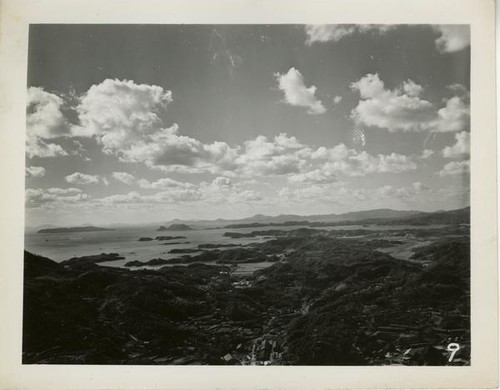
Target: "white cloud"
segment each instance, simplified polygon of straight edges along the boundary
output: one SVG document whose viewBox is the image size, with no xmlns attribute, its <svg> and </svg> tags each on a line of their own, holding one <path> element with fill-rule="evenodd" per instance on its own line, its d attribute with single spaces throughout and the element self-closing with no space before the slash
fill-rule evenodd
<svg viewBox="0 0 500 390">
<path fill-rule="evenodd" d="M 27 131 L 28 135 L 48 139 L 60 137 L 68 134 L 68 124 L 61 111 L 63 100 L 55 94 L 49 93 L 38 87 L 29 87 L 27 94 Z"/>
<path fill-rule="evenodd" d="M 191 188 L 195 187 L 193 184 L 180 182 L 176 180 L 168 178 L 161 178 L 156 181 L 152 182 L 144 179 L 139 180 L 139 187 L 146 189 L 160 189 L 181 188 Z"/>
<path fill-rule="evenodd" d="M 432 131 L 443 132 L 449 132 L 462 131 L 468 126 L 470 117 L 470 109 L 468 99 L 467 97 L 462 97 L 454 96 L 446 101 L 446 106 L 438 110 L 438 118 Z"/>
<path fill-rule="evenodd" d="M 58 194 L 56 195 L 69 194 L 81 193 L 84 192 L 80 189 L 72 187 L 66 188 L 61 188 L 54 187 L 43 190 L 50 194 Z"/>
<path fill-rule="evenodd" d="M 296 137 L 290 137 L 285 133 L 281 133 L 271 141 L 266 136 L 258 136 L 253 140 L 245 141 L 242 153 L 234 160 L 237 167 L 237 171 L 247 176 L 285 175 L 291 173 L 298 173 L 306 162 L 307 157 L 312 153 L 309 148 L 298 141 Z"/>
<path fill-rule="evenodd" d="M 81 125 L 73 128 L 72 133 L 77 136 L 95 137 L 102 146 L 105 153 L 117 155 L 123 162 L 142 162 L 152 168 L 157 168 L 165 171 L 204 172 L 217 172 L 230 168 L 237 151 L 222 141 L 204 144 L 193 138 L 179 134 L 178 124 L 165 127 L 166 108 L 172 101 L 172 93 L 158 86 L 142 84 L 136 84 L 132 81 L 107 79 L 100 84 L 92 86 L 82 98 L 77 110 L 79 114 Z"/>
<path fill-rule="evenodd" d="M 386 129 L 392 132 L 401 131 L 405 132 L 414 131 L 450 132 L 463 130 L 469 125 L 469 105 L 467 96 L 455 96 L 447 100 L 445 107 L 438 109 L 429 101 L 420 98 L 423 88 L 411 80 L 404 82 L 401 87 L 393 90 L 386 89 L 384 84 L 377 74 L 368 74 L 350 85 L 352 89 L 359 92 L 362 99 L 352 111 L 350 116 L 359 124 Z"/>
<path fill-rule="evenodd" d="M 336 96 L 332 99 L 333 103 L 334 107 L 335 106 L 341 102 L 342 100 L 342 96 L 338 96 L 338 95 Z"/>
<path fill-rule="evenodd" d="M 61 146 L 53 142 L 46 142 L 46 140 L 52 140 L 69 134 L 69 126 L 61 111 L 63 100 L 55 94 L 48 93 L 41 88 L 35 87 L 29 87 L 27 94 L 26 134 L 26 152 L 29 158 L 38 157 L 49 157 L 64 156 L 68 154 Z"/>
<path fill-rule="evenodd" d="M 470 45 L 470 31 L 469 26 L 465 25 L 437 25 L 432 28 L 441 35 L 435 40 L 436 48 L 442 53 L 450 53 L 459 51 L 464 49 Z"/>
<path fill-rule="evenodd" d="M 350 35 L 366 33 L 375 33 L 382 34 L 395 29 L 398 25 L 352 24 L 343 24 L 337 25 L 334 24 L 330 25 L 305 25 L 306 39 L 306 44 L 311 45 L 318 42 L 326 42 L 331 41 L 336 42 Z M 468 25 L 434 25 L 430 27 L 440 36 L 435 40 L 435 45 L 437 50 L 442 53 L 447 53 L 456 52 L 464 49 L 470 45 L 470 31 Z"/>
<path fill-rule="evenodd" d="M 326 112 L 326 108 L 322 104 L 321 100 L 317 99 L 315 95 L 317 90 L 316 86 L 306 87 L 303 76 L 298 70 L 293 67 L 288 70 L 287 74 L 282 74 L 276 73 L 275 75 L 280 90 L 284 92 L 284 102 L 292 106 L 306 107 L 309 114 L 321 114 Z"/>
<path fill-rule="evenodd" d="M 307 175 L 302 175 L 291 177 L 291 181 L 307 182 L 307 178 L 311 179 L 316 178 L 311 182 L 329 181 L 333 181 L 335 175 L 340 174 L 348 176 L 361 176 L 374 173 L 398 173 L 408 171 L 415 170 L 417 166 L 414 161 L 410 158 L 401 154 L 393 153 L 386 155 L 381 154 L 374 156 L 364 151 L 358 151 L 354 149 L 350 149 L 342 143 L 331 148 L 320 147 L 310 155 L 312 159 L 318 161 L 325 161 L 319 170 Z"/>
<path fill-rule="evenodd" d="M 389 185 L 384 186 L 375 190 L 376 195 L 387 198 L 392 198 L 403 199 L 407 201 L 414 200 L 416 196 L 426 192 L 430 192 L 430 188 L 420 182 L 414 182 L 411 186 L 405 187 L 396 187 Z"/>
<path fill-rule="evenodd" d="M 99 176 L 86 174 L 78 172 L 74 173 L 66 176 L 65 177 L 66 182 L 77 185 L 79 185 L 98 184 L 100 180 L 99 181 Z"/>
<path fill-rule="evenodd" d="M 128 185 L 132 185 L 136 182 L 136 178 L 131 174 L 124 172 L 113 172 L 112 177 L 116 180 L 123 183 Z"/>
<path fill-rule="evenodd" d="M 230 179 L 226 177 L 217 177 L 212 181 L 212 185 L 219 189 L 227 188 L 231 188 L 233 185 L 231 179 Z"/>
<path fill-rule="evenodd" d="M 455 138 L 456 142 L 453 146 L 448 146 L 443 149 L 442 153 L 445 158 L 454 158 L 459 157 L 470 154 L 470 133 L 465 131 L 459 133 L 455 134 Z"/>
<path fill-rule="evenodd" d="M 415 182 L 408 186 L 404 186 L 400 187 L 389 185 L 373 188 L 362 188 L 358 189 L 345 186 L 345 183 L 338 182 L 323 185 L 311 184 L 306 186 L 292 187 L 285 187 L 280 190 L 278 194 L 279 199 L 287 204 L 291 204 L 295 207 L 301 207 L 301 205 L 319 204 L 323 203 L 331 205 L 347 205 L 348 209 L 352 209 L 354 201 L 358 209 L 368 209 L 373 208 L 386 207 L 388 201 L 391 202 L 391 207 L 395 207 L 423 202 L 436 196 L 435 192 L 426 185 L 420 182 Z"/>
<path fill-rule="evenodd" d="M 305 173 L 301 173 L 293 175 L 289 177 L 289 181 L 293 183 L 314 183 L 319 184 L 337 182 L 337 176 L 334 170 L 328 170 L 329 166 L 325 164 L 325 166 L 320 169 L 316 169 Z"/>
<path fill-rule="evenodd" d="M 34 177 L 41 177 L 45 176 L 46 172 L 45 168 L 36 166 L 29 166 L 31 167 L 26 167 L 25 174 L 25 175 L 27 178 Z"/>
<path fill-rule="evenodd" d="M 29 158 L 38 157 L 42 158 L 49 157 L 67 156 L 68 154 L 60 145 L 53 143 L 47 143 L 43 141 L 37 137 L 31 138 L 28 136 L 26 140 L 26 153 Z"/>
<path fill-rule="evenodd" d="M 358 33 L 366 33 L 370 32 L 379 33 L 384 33 L 393 29 L 398 26 L 392 25 L 360 24 L 338 24 L 324 25 L 319 24 L 315 25 L 305 25 L 306 39 L 306 44 L 311 45 L 317 42 L 325 42 L 332 41 L 336 42 L 345 37 Z"/>
<path fill-rule="evenodd" d="M 470 161 L 466 160 L 468 161 L 453 161 L 446 164 L 443 168 L 438 174 L 441 176 L 458 175 L 468 173 L 470 170 Z"/>
<path fill-rule="evenodd" d="M 26 207 L 31 208 L 35 208 L 43 206 L 44 204 L 65 203 L 75 203 L 88 200 L 90 197 L 79 189 L 71 188 L 64 189 L 58 188 L 40 189 L 42 188 L 34 189 L 28 188 L 25 192 L 25 197 Z"/>
<path fill-rule="evenodd" d="M 173 126 L 168 129 L 162 129 L 141 142 L 131 145 L 129 149 L 125 150 L 121 150 L 123 161 L 134 162 L 145 162 L 149 167 L 162 169 L 167 172 L 171 171 L 192 172 L 210 172 L 214 173 L 234 169 L 234 160 L 239 150 L 232 148 L 224 142 L 214 142 L 211 144 L 204 144 L 193 138 L 185 136 L 179 135 L 177 126 Z"/>
<path fill-rule="evenodd" d="M 81 125 L 73 128 L 73 134 L 81 136 L 95 136 L 102 144 L 105 152 L 114 152 L 120 148 L 127 148 L 146 137 L 154 134 L 162 128 L 163 122 L 161 118 L 167 105 L 172 101 L 172 95 L 170 91 L 165 91 L 159 86 L 143 84 L 137 84 L 128 80 L 106 79 L 102 83 L 92 86 L 82 98 L 77 108 Z"/>
<path fill-rule="evenodd" d="M 422 159 L 427 159 L 431 157 L 434 153 L 434 151 L 430 149 L 424 149 L 421 156 L 419 157 Z"/>
</svg>

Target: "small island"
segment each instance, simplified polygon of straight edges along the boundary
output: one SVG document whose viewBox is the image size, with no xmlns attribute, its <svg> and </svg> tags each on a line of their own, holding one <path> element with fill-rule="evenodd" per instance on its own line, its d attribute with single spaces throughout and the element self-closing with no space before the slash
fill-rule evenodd
<svg viewBox="0 0 500 390">
<path fill-rule="evenodd" d="M 156 230 L 158 231 L 186 231 L 193 230 L 191 227 L 185 224 L 171 224 L 169 227 L 161 226 Z"/>
<path fill-rule="evenodd" d="M 89 232 L 110 231 L 114 231 L 115 229 L 102 228 L 98 227 L 90 226 L 81 226 L 83 227 L 79 227 L 57 228 L 51 228 L 38 230 L 37 233 L 62 233 L 83 232 Z"/>
</svg>

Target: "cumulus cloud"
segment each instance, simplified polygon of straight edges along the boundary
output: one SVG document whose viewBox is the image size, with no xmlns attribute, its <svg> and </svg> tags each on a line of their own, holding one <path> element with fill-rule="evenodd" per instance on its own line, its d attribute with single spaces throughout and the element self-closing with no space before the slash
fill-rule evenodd
<svg viewBox="0 0 500 390">
<path fill-rule="evenodd" d="M 323 203 L 341 205 L 348 205 L 352 207 L 353 201 L 360 207 L 373 208 L 382 206 L 387 204 L 388 200 L 393 201 L 393 204 L 410 204 L 435 196 L 434 191 L 426 185 L 420 182 L 415 182 L 410 185 L 401 187 L 389 185 L 373 188 L 353 188 L 345 186 L 343 183 L 332 183 L 324 185 L 312 184 L 307 186 L 291 187 L 284 187 L 278 192 L 279 199 L 288 203 L 300 205 L 314 203 Z"/>
<path fill-rule="evenodd" d="M 200 192 L 196 189 L 175 188 L 171 188 L 166 191 L 162 191 L 152 195 L 142 195 L 136 191 L 132 191 L 126 194 L 117 194 L 98 199 L 97 202 L 104 204 L 144 204 L 165 203 L 190 202 L 200 200 L 201 196 Z"/>
<path fill-rule="evenodd" d="M 162 128 L 163 122 L 160 116 L 165 108 L 172 100 L 171 91 L 165 91 L 159 86 L 143 84 L 137 84 L 128 80 L 106 79 L 102 83 L 92 86 L 82 98 L 77 108 L 81 126 L 73 128 L 73 134 L 83 136 L 96 136 L 103 146 L 105 152 L 112 152 L 121 147 L 129 147 L 135 143 L 142 140 L 144 136 L 152 135 Z"/>
<path fill-rule="evenodd" d="M 245 141 L 242 153 L 234 160 L 240 173 L 249 176 L 285 175 L 292 173 L 298 173 L 306 162 L 307 157 L 311 152 L 309 148 L 297 140 L 297 137 L 289 137 L 286 133 L 282 133 L 270 140 L 264 136 L 258 136 L 253 140 Z"/>
<path fill-rule="evenodd" d="M 57 95 L 47 92 L 43 88 L 35 87 L 29 87 L 27 94 L 27 134 L 46 139 L 50 139 L 60 137 L 68 134 L 68 124 L 61 110 L 64 101 Z"/>
<path fill-rule="evenodd" d="M 442 152 L 443 156 L 446 158 L 451 158 L 462 157 L 470 153 L 470 133 L 465 131 L 455 134 L 455 138 L 456 142 L 454 145 L 445 147 Z"/>
<path fill-rule="evenodd" d="M 77 185 L 79 185 L 98 184 L 100 180 L 99 181 L 99 176 L 86 174 L 78 172 L 73 172 L 75 173 L 65 176 L 65 178 L 66 182 Z"/>
<path fill-rule="evenodd" d="M 470 161 L 466 160 L 468 161 L 453 161 L 446 164 L 443 168 L 438 174 L 441 176 L 459 175 L 468 173 L 470 170 Z"/>
<path fill-rule="evenodd" d="M 58 138 L 69 134 L 69 125 L 64 116 L 61 110 L 64 101 L 56 95 L 45 91 L 41 88 L 35 87 L 29 87 L 27 94 L 26 133 L 26 152 L 29 158 L 38 157 L 49 157 L 64 156 L 68 154 L 60 145 L 56 144 L 54 140 Z"/>
<path fill-rule="evenodd" d="M 422 159 L 427 159 L 431 157 L 434 153 L 434 151 L 430 149 L 424 149 L 420 157 Z"/>
<path fill-rule="evenodd" d="M 113 172 L 112 177 L 116 180 L 123 183 L 129 185 L 133 185 L 136 181 L 136 177 L 131 174 L 124 172 Z"/>
<path fill-rule="evenodd" d="M 417 166 L 415 162 L 409 157 L 400 154 L 394 153 L 387 155 L 380 154 L 375 156 L 365 151 L 359 151 L 349 148 L 343 144 L 339 144 L 332 148 L 320 147 L 311 154 L 312 159 L 323 163 L 319 170 L 313 171 L 306 175 L 302 175 L 292 176 L 289 180 L 297 182 L 306 182 L 308 178 L 310 182 L 323 182 L 334 181 L 335 175 L 340 174 L 348 176 L 361 176 L 374 173 L 398 173 L 408 171 L 415 170 Z"/>
<path fill-rule="evenodd" d="M 351 118 L 358 124 L 386 129 L 392 132 L 401 131 L 406 132 L 415 131 L 449 132 L 462 130 L 468 126 L 470 113 L 467 96 L 455 96 L 447 100 L 445 106 L 438 109 L 430 102 L 420 97 L 423 88 L 411 80 L 407 80 L 400 87 L 393 90 L 386 89 L 384 83 L 377 74 L 368 74 L 350 85 L 353 90 L 359 92 L 361 99 L 358 104 L 351 112 Z"/>
<path fill-rule="evenodd" d="M 205 171 L 214 173 L 234 169 L 234 161 L 238 152 L 238 148 L 231 148 L 226 142 L 214 142 L 210 144 L 204 144 L 193 138 L 178 134 L 178 126 L 173 126 L 170 128 L 161 130 L 140 142 L 138 142 L 127 149 L 120 151 L 122 157 L 122 161 L 133 162 L 143 162 L 150 167 L 161 169 L 167 172 L 171 171 L 192 172 L 201 172 Z"/>
<path fill-rule="evenodd" d="M 459 51 L 464 49 L 470 45 L 470 31 L 469 26 L 465 25 L 437 25 L 432 27 L 440 36 L 435 40 L 436 48 L 442 53 L 450 53 Z"/>
<path fill-rule="evenodd" d="M 172 102 L 172 93 L 158 86 L 142 84 L 137 84 L 132 81 L 108 79 L 97 85 L 93 85 L 82 98 L 77 108 L 81 125 L 73 127 L 72 134 L 76 136 L 94 137 L 102 146 L 104 152 L 118 156 L 123 162 L 142 162 L 150 167 L 169 171 L 176 170 L 188 172 L 197 171 L 207 171 L 214 172 L 230 168 L 237 151 L 224 142 L 216 142 L 209 144 L 204 144 L 193 138 L 179 134 L 178 124 L 165 126 L 166 107 Z"/>
<path fill-rule="evenodd" d="M 314 85 L 306 88 L 303 75 L 296 69 L 292 67 L 284 74 L 276 73 L 275 75 L 279 88 L 284 94 L 284 102 L 292 106 L 296 106 L 308 108 L 307 114 L 321 114 L 327 111 L 326 110 L 321 101 L 315 96 L 317 89 Z"/>
<path fill-rule="evenodd" d="M 191 188 L 196 187 L 190 183 L 185 183 L 169 178 L 162 178 L 153 182 L 143 179 L 139 181 L 139 187 L 146 189 L 160 189 L 181 188 Z"/>
<path fill-rule="evenodd" d="M 422 193 L 429 192 L 432 190 L 428 187 L 420 182 L 414 182 L 411 186 L 401 187 L 397 187 L 389 185 L 384 186 L 375 190 L 376 194 L 382 197 L 391 198 L 395 198 L 407 200 L 411 200 Z"/>
<path fill-rule="evenodd" d="M 44 204 L 63 203 L 76 203 L 88 200 L 90 196 L 75 188 L 50 188 L 46 189 L 38 188 L 39 189 L 28 188 L 25 192 L 25 199 L 26 207 L 31 208 L 35 208 L 43 206 Z"/>
<path fill-rule="evenodd" d="M 398 26 L 392 25 L 362 24 L 335 24 L 325 25 L 318 24 L 314 25 L 305 25 L 306 39 L 306 44 L 311 45 L 317 42 L 339 41 L 343 38 L 358 33 L 385 33 L 393 29 Z"/>
<path fill-rule="evenodd" d="M 320 169 L 316 169 L 308 172 L 296 174 L 289 177 L 289 181 L 293 183 L 314 183 L 319 184 L 337 182 L 337 176 L 334 169 L 330 170 L 328 165 L 324 164 L 326 165 Z"/>
<path fill-rule="evenodd" d="M 31 167 L 26 167 L 25 171 L 25 175 L 27 178 L 34 177 L 41 177 L 45 176 L 46 171 L 45 168 L 36 166 L 29 166 Z"/>
<path fill-rule="evenodd" d="M 354 24 L 341 24 L 333 25 L 305 25 L 306 41 L 307 46 L 316 43 L 322 43 L 332 41 L 337 42 L 344 38 L 355 34 L 372 33 L 382 34 L 395 29 L 398 25 Z M 435 42 L 436 49 L 441 53 L 450 53 L 459 51 L 464 49 L 470 45 L 470 30 L 468 25 L 434 25 L 430 27 L 439 35 Z"/>
<path fill-rule="evenodd" d="M 217 177 L 212 181 L 212 185 L 217 188 L 219 189 L 226 188 L 231 188 L 233 185 L 232 180 L 226 177 Z"/>
</svg>

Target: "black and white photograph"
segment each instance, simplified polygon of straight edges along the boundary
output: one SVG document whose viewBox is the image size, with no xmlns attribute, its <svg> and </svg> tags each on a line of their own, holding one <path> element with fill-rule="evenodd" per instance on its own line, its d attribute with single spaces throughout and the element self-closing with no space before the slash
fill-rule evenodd
<svg viewBox="0 0 500 390">
<path fill-rule="evenodd" d="M 470 222 L 470 144 L 475 135 L 470 123 L 470 25 L 404 24 L 118 24 L 31 24 L 29 28 L 26 116 L 25 226 L 22 343 L 22 364 L 329 366 L 471 366 Z"/>
</svg>

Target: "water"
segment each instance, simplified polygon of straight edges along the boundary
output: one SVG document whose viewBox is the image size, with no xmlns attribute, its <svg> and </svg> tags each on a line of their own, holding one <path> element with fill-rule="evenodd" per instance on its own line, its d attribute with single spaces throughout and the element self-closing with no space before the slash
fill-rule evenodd
<svg viewBox="0 0 500 390">
<path fill-rule="evenodd" d="M 106 253 L 117 253 L 126 259 L 111 262 L 101 263 L 102 265 L 123 267 L 126 262 L 133 260 L 146 261 L 156 258 L 170 259 L 184 255 L 167 253 L 172 249 L 190 249 L 195 248 L 200 244 L 239 244 L 246 245 L 252 243 L 265 241 L 266 239 L 259 237 L 232 238 L 223 236 L 225 232 L 232 232 L 247 233 L 257 230 L 277 229 L 282 230 L 295 230 L 301 226 L 267 226 L 269 227 L 230 229 L 203 229 L 187 231 L 170 231 L 158 232 L 155 227 L 140 227 L 118 228 L 112 231 L 108 231 L 72 233 L 25 233 L 25 249 L 35 254 L 47 257 L 57 262 L 63 261 L 71 258 Z M 325 230 L 351 230 L 355 229 L 378 230 L 395 230 L 413 228 L 419 228 L 412 226 L 387 226 L 373 225 L 367 226 L 353 225 L 347 226 L 337 226 L 321 228 Z M 157 236 L 183 236 L 187 238 L 164 241 L 137 241 L 141 237 L 149 237 L 153 238 Z M 259 268 L 255 265 L 248 264 L 240 267 L 242 270 Z M 163 243 L 181 242 L 174 245 L 162 245 Z M 430 225 L 423 228 L 430 229 Z M 436 228 L 441 227 L 437 225 L 432 227 Z M 196 255 L 195 252 L 188 255 Z M 264 263 L 270 265 L 273 263 Z"/>
</svg>

